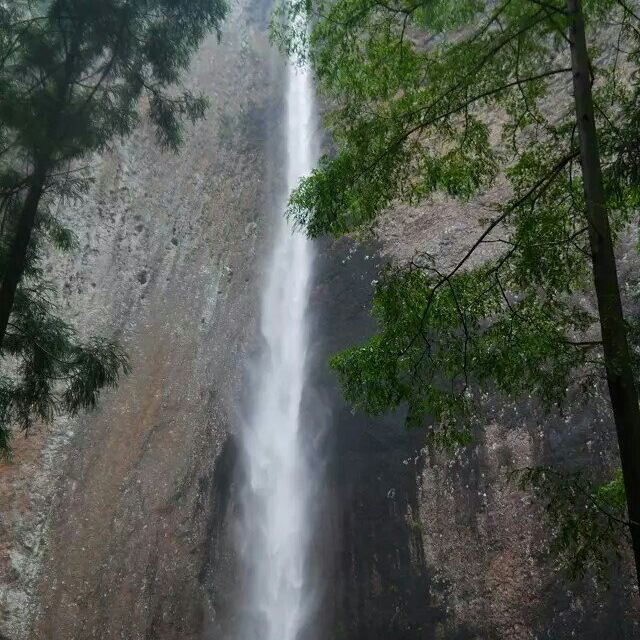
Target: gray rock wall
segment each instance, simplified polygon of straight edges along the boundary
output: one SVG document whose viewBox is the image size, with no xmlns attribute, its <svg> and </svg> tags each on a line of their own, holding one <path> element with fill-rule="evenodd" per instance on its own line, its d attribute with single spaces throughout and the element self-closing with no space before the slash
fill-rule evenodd
<svg viewBox="0 0 640 640">
<path fill-rule="evenodd" d="M 332 621 L 325 638 L 353 640 L 483 640 L 599 638 L 626 640 L 640 637 L 632 574 L 628 563 L 616 564 L 609 591 L 590 582 L 572 583 L 556 569 L 548 549 L 549 533 L 544 522 L 542 505 L 507 482 L 509 469 L 539 464 L 609 467 L 616 440 L 603 397 L 595 397 L 590 404 L 577 394 L 569 398 L 567 411 L 544 415 L 527 398 L 515 404 L 489 395 L 486 404 L 486 424 L 472 445 L 453 454 L 433 453 L 426 448 L 424 431 L 404 429 L 402 412 L 379 418 L 352 413 L 340 396 L 340 391 L 325 361 L 337 350 L 363 341 L 375 329 L 369 313 L 372 282 L 382 261 L 391 258 L 381 232 L 382 245 L 352 245 L 346 241 L 323 244 L 318 263 L 318 275 L 312 298 L 316 316 L 314 385 L 330 411 L 330 432 L 323 443 L 327 463 L 326 486 L 328 505 L 318 525 L 318 537 L 332 553 L 321 558 L 328 584 L 323 603 L 324 622 Z M 446 224 L 434 207 L 404 218 L 405 223 L 423 215 L 435 229 Z M 404 223 L 401 211 L 394 224 L 396 231 Z M 418 232 L 407 227 L 409 237 Z"/>
<path fill-rule="evenodd" d="M 526 396 L 515 401 L 488 394 L 484 403 L 484 423 L 473 444 L 450 455 L 432 453 L 425 447 L 413 462 L 419 491 L 417 511 L 411 507 L 407 515 L 419 530 L 426 564 L 432 573 L 431 597 L 445 606 L 447 613 L 437 632 L 447 638 L 463 629 L 473 638 L 517 639 L 604 638 L 640 638 L 640 611 L 629 557 L 614 565 L 610 588 L 598 587 L 591 579 L 575 584 L 556 568 L 554 558 L 549 551 L 550 532 L 544 522 L 544 505 L 507 481 L 510 470 L 543 464 L 573 470 L 582 467 L 597 473 L 617 468 L 617 442 L 606 389 L 603 385 L 593 388 L 589 394 L 571 389 L 564 407 L 547 415 L 538 409 L 535 399 Z M 506 186 L 500 182 L 490 193 L 464 206 L 442 197 L 416 208 L 402 207 L 387 214 L 376 230 L 383 259 L 401 263 L 419 252 L 429 252 L 442 264 L 454 265 L 482 230 L 480 220 L 489 217 L 489 206 L 506 194 Z M 620 274 L 629 309 L 635 304 L 630 295 L 637 272 L 637 254 L 634 242 L 626 242 L 619 249 Z M 475 263 L 489 257 L 495 248 L 479 251 Z"/>
<path fill-rule="evenodd" d="M 266 31 L 268 8 L 256 3 L 236 3 L 220 44 L 212 37 L 200 50 L 188 78 L 188 85 L 210 96 L 212 105 L 205 120 L 189 129 L 181 155 L 164 154 L 155 146 L 153 130 L 144 123 L 133 136 L 93 162 L 94 185 L 87 200 L 70 212 L 82 249 L 68 260 L 51 257 L 52 276 L 62 289 L 65 313 L 82 331 L 112 334 L 128 349 L 134 372 L 114 391 L 103 394 L 98 410 L 16 441 L 15 464 L 2 467 L 0 574 L 0 633 L 13 640 L 29 639 L 144 638 L 195 638 L 216 625 L 221 605 L 213 587 L 229 552 L 212 544 L 215 513 L 223 509 L 233 450 L 230 433 L 235 420 L 244 357 L 254 333 L 261 274 L 262 248 L 269 244 L 267 217 L 271 213 L 282 97 L 283 64 L 267 44 Z"/>
</svg>

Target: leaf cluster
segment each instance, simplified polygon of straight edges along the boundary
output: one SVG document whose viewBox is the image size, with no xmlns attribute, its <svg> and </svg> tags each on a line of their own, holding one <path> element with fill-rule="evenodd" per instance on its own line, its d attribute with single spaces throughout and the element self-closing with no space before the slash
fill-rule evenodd
<svg viewBox="0 0 640 640">
<path fill-rule="evenodd" d="M 1 356 L 3 371 L 0 377 L 0 455 L 10 455 L 11 428 L 17 427 L 26 433 L 37 419 L 48 424 L 59 414 L 75 415 L 79 410 L 94 408 L 102 388 L 115 386 L 120 376 L 131 371 L 126 353 L 117 343 L 94 336 L 83 342 L 73 328 L 59 317 L 54 298 L 55 289 L 43 279 L 40 271 L 32 266 L 30 274 L 18 291 L 8 331 L 3 342 Z"/>
<path fill-rule="evenodd" d="M 562 473 L 547 467 L 532 467 L 513 471 L 509 479 L 523 490 L 533 490 L 544 505 L 546 518 L 552 534 L 551 549 L 559 565 L 574 580 L 583 578 L 588 573 L 593 573 L 602 584 L 607 582 L 609 568 L 613 559 L 621 556 L 628 537 L 628 524 L 626 520 L 626 500 L 622 472 L 618 471 L 611 480 L 596 484 L 582 472 Z"/>
</svg>

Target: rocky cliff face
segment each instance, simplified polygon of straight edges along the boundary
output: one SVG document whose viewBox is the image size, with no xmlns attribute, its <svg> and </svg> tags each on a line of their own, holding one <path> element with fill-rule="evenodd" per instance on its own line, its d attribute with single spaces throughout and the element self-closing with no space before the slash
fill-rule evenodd
<svg viewBox="0 0 640 640">
<path fill-rule="evenodd" d="M 195 60 L 188 84 L 212 96 L 208 119 L 190 130 L 181 156 L 162 155 L 147 127 L 95 162 L 96 182 L 75 229 L 84 248 L 65 265 L 52 259 L 52 272 L 63 291 L 68 317 L 86 331 L 114 333 L 130 351 L 134 371 L 117 390 L 105 394 L 96 412 L 16 440 L 15 464 L 0 467 L 0 636 L 11 640 L 180 639 L 230 640 L 237 616 L 238 584 L 233 545 L 238 473 L 235 435 L 244 385 L 243 364 L 254 345 L 263 256 L 269 245 L 269 221 L 277 212 L 282 182 L 283 65 L 265 40 L 267 5 L 244 0 L 236 6 L 222 42 L 208 41 Z M 453 257 L 478 220 L 477 206 L 460 212 L 444 201 L 418 210 L 398 210 L 378 229 L 378 244 L 354 248 L 348 241 L 320 243 L 311 303 L 314 323 L 311 382 L 304 406 L 324 428 L 306 434 L 323 478 L 314 512 L 316 533 L 309 588 L 317 591 L 319 605 L 304 640 L 561 639 L 576 637 L 640 638 L 630 576 L 617 575 L 609 592 L 597 591 L 593 584 L 567 585 L 552 569 L 539 505 L 504 482 L 507 467 L 542 462 L 608 464 L 597 452 L 611 447 L 612 429 L 604 403 L 595 400 L 568 420 L 562 415 L 542 416 L 526 401 L 507 407 L 498 398 L 488 401 L 486 428 L 473 446 L 449 458 L 427 451 L 421 431 L 405 432 L 401 414 L 375 419 L 350 413 L 325 362 L 332 352 L 364 339 L 374 329 L 368 311 L 373 280 L 382 261 L 409 258 L 417 248 Z"/>
<path fill-rule="evenodd" d="M 629 557 L 615 565 L 608 590 L 589 580 L 576 583 L 554 569 L 554 559 L 548 548 L 550 533 L 544 523 L 544 506 L 507 481 L 510 470 L 543 464 L 566 469 L 589 468 L 595 471 L 617 467 L 617 443 L 605 385 L 596 387 L 587 395 L 582 391 L 570 390 L 564 407 L 549 414 L 542 412 L 530 396 L 511 403 L 503 397 L 487 395 L 484 404 L 483 426 L 474 443 L 450 456 L 424 449 L 413 461 L 418 487 L 418 510 L 410 503 L 406 512 L 419 529 L 425 564 L 431 571 L 430 595 L 446 608 L 446 616 L 436 628 L 440 637 L 505 638 L 633 638 L 640 637 L 640 614 Z M 388 214 L 376 231 L 383 259 L 401 262 L 420 252 L 429 252 L 442 264 L 455 264 L 472 239 L 482 232 L 481 219 L 488 217 L 490 204 L 505 194 L 505 184 L 498 184 L 490 194 L 464 206 L 443 198 L 418 208 L 401 208 Z M 638 257 L 633 242 L 620 247 L 620 273 L 630 308 L 635 304 L 630 296 Z M 475 258 L 480 261 L 487 255 L 486 250 Z"/>
<path fill-rule="evenodd" d="M 522 640 L 608 637 L 624 640 L 640 637 L 639 617 L 629 564 L 616 565 L 608 591 L 591 582 L 573 583 L 556 570 L 548 548 L 549 532 L 544 523 L 543 505 L 507 482 L 508 470 L 539 464 L 603 467 L 613 462 L 601 451 L 615 451 L 615 435 L 605 399 L 596 394 L 588 404 L 581 396 L 570 397 L 565 411 L 545 416 L 527 397 L 514 404 L 497 397 L 487 397 L 485 425 L 472 445 L 453 454 L 433 453 L 425 445 L 424 432 L 404 429 L 402 413 L 382 418 L 353 415 L 341 399 L 334 378 L 321 361 L 336 350 L 362 341 L 374 328 L 368 312 L 373 280 L 383 261 L 402 259 L 406 236 L 432 252 L 440 250 L 453 261 L 461 245 L 474 230 L 470 217 L 446 202 L 415 210 L 398 210 L 379 228 L 377 244 L 354 245 L 346 241 L 324 245 L 320 258 L 314 300 L 319 316 L 318 347 L 320 366 L 315 370 L 316 383 L 331 409 L 331 430 L 327 446 L 327 483 L 332 509 L 321 525 L 333 551 L 330 596 L 325 604 L 334 614 L 332 638 L 365 640 L 471 639 Z M 432 240 L 439 233 L 440 243 Z"/>
<path fill-rule="evenodd" d="M 235 421 L 243 357 L 254 331 L 263 247 L 269 244 L 265 215 L 271 211 L 272 168 L 279 138 L 283 64 L 268 45 L 266 35 L 268 8 L 256 3 L 236 4 L 221 44 L 212 39 L 200 49 L 187 83 L 212 98 L 208 118 L 190 129 L 180 156 L 164 154 L 155 146 L 152 130 L 144 125 L 134 135 L 94 162 L 95 184 L 86 202 L 74 211 L 74 227 L 83 248 L 68 263 L 52 260 L 53 276 L 61 288 L 68 317 L 84 331 L 113 333 L 129 351 L 134 372 L 113 392 L 105 393 L 96 412 L 39 432 L 27 440 L 17 438 L 14 465 L 2 465 L 0 588 L 0 633 L 9 638 L 198 638 L 216 622 L 219 604 L 211 588 L 225 552 L 211 545 L 218 511 L 223 510 L 232 449 L 230 432 Z"/>
</svg>

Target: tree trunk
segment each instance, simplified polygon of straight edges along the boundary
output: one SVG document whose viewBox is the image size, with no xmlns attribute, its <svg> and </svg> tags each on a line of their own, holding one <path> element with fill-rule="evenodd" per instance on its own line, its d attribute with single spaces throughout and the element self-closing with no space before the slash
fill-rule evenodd
<svg viewBox="0 0 640 640">
<path fill-rule="evenodd" d="M 51 168 L 51 149 L 47 145 L 55 147 L 55 142 L 58 138 L 64 106 L 70 103 L 68 93 L 73 84 L 73 79 L 77 74 L 76 67 L 84 25 L 79 20 L 74 26 L 70 47 L 65 60 L 65 72 L 63 81 L 57 87 L 57 106 L 48 129 L 48 136 L 41 142 L 45 144 L 45 149 L 40 148 L 36 158 L 33 178 L 20 214 L 15 234 L 12 240 L 6 265 L 6 271 L 0 283 L 0 349 L 3 343 L 9 319 L 14 303 L 16 291 L 25 269 L 29 246 L 36 221 L 38 209 L 45 185 L 47 173 Z"/>
<path fill-rule="evenodd" d="M 582 171 L 593 272 L 600 322 L 607 380 L 617 434 L 625 488 L 637 577 L 640 586 L 640 408 L 631 363 L 631 357 L 622 308 L 613 244 L 605 202 L 602 174 L 594 116 L 589 58 L 586 43 L 584 19 L 580 0 L 567 0 L 567 6 L 571 19 L 570 34 L 576 121 L 579 134 Z"/>
<path fill-rule="evenodd" d="M 36 222 L 36 217 L 45 182 L 46 172 L 43 167 L 38 166 L 35 171 L 32 184 L 29 189 L 25 200 L 20 212 L 20 216 L 9 250 L 6 263 L 6 270 L 0 283 L 0 347 L 2 346 L 15 298 L 16 291 L 25 269 L 29 245 L 31 240 L 32 232 Z"/>
</svg>

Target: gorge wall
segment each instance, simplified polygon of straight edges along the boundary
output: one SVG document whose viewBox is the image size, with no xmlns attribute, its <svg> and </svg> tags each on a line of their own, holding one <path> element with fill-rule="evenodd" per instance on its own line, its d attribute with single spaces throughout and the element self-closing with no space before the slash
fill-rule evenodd
<svg viewBox="0 0 640 640">
<path fill-rule="evenodd" d="M 550 533 L 544 521 L 544 505 L 506 480 L 511 469 L 547 463 L 571 470 L 581 466 L 608 467 L 612 460 L 601 451 L 615 451 L 615 434 L 605 399 L 596 392 L 588 403 L 581 395 L 572 396 L 563 410 L 545 416 L 527 397 L 514 404 L 489 395 L 486 402 L 485 424 L 473 444 L 452 454 L 431 452 L 425 445 L 424 431 L 404 429 L 402 412 L 381 418 L 354 415 L 341 399 L 335 380 L 326 367 L 317 369 L 318 386 L 323 389 L 331 409 L 327 482 L 334 508 L 325 523 L 334 551 L 330 606 L 334 612 L 334 633 L 326 637 L 365 640 L 443 640 L 534 640 L 562 640 L 576 637 L 630 639 L 640 637 L 640 624 L 631 566 L 627 559 L 614 565 L 609 588 L 597 586 L 591 579 L 574 583 L 554 567 L 554 558 L 549 549 Z M 406 237 L 435 253 L 434 236 L 452 259 L 473 230 L 473 216 L 454 210 L 450 202 L 418 210 L 391 213 L 378 230 L 376 243 L 355 244 L 345 240 L 323 245 L 314 302 L 320 316 L 318 350 L 325 358 L 338 349 L 361 342 L 375 328 L 368 312 L 376 272 L 383 261 L 401 258 L 395 238 Z"/>
<path fill-rule="evenodd" d="M 224 511 L 225 492 L 234 454 L 233 435 L 243 359 L 255 330 L 263 252 L 269 241 L 269 227 L 263 220 L 271 205 L 274 159 L 279 154 L 284 65 L 265 37 L 269 8 L 258 3 L 238 3 L 226 24 L 222 43 L 212 37 L 199 51 L 187 80 L 188 86 L 209 96 L 212 104 L 206 119 L 188 130 L 182 151 L 178 156 L 162 153 L 155 144 L 153 130 L 145 125 L 94 163 L 95 183 L 87 200 L 74 211 L 74 226 L 82 248 L 68 260 L 52 255 L 52 274 L 62 293 L 67 317 L 83 331 L 115 336 L 129 352 L 134 372 L 116 390 L 102 394 L 99 410 L 16 439 L 14 463 L 1 468 L 0 636 L 13 639 L 130 638 L 200 638 L 216 625 L 218 605 L 212 586 L 224 562 L 224 551 L 215 545 L 218 512 Z"/>
<path fill-rule="evenodd" d="M 207 41 L 196 58 L 187 84 L 208 94 L 213 102 L 206 120 L 191 128 L 179 157 L 160 153 L 147 126 L 95 162 L 96 183 L 81 211 L 80 252 L 62 265 L 52 257 L 52 273 L 61 288 L 69 319 L 88 332 L 113 334 L 128 348 L 134 369 L 117 390 L 104 394 L 96 411 L 16 439 L 14 464 L 0 466 L 0 638 L 46 640 L 126 639 L 135 640 L 228 640 L 236 624 L 239 583 L 233 541 L 238 505 L 237 427 L 246 378 L 243 366 L 255 347 L 260 287 L 278 190 L 282 188 L 284 64 L 267 43 L 268 3 L 241 0 L 224 28 L 223 42 Z M 472 446 L 449 457 L 427 451 L 422 431 L 405 431 L 402 413 L 377 419 L 351 414 L 325 361 L 332 352 L 364 339 L 374 328 L 367 308 L 379 264 L 426 249 L 453 257 L 478 220 L 475 209 L 460 211 L 445 201 L 420 209 L 395 211 L 378 229 L 376 242 L 320 241 L 310 304 L 313 314 L 311 379 L 304 407 L 322 427 L 306 434 L 324 479 L 313 511 L 317 530 L 309 582 L 320 604 L 305 637 L 321 640 L 496 640 L 593 638 L 640 639 L 639 614 L 626 572 L 615 576 L 608 592 L 590 582 L 571 584 L 553 570 L 540 505 L 504 482 L 508 466 L 543 462 L 609 464 L 598 452 L 611 447 L 613 433 L 604 402 L 596 398 L 567 420 L 563 413 L 543 417 L 526 401 L 507 407 L 497 397 L 487 401 L 487 428 Z"/>
</svg>

